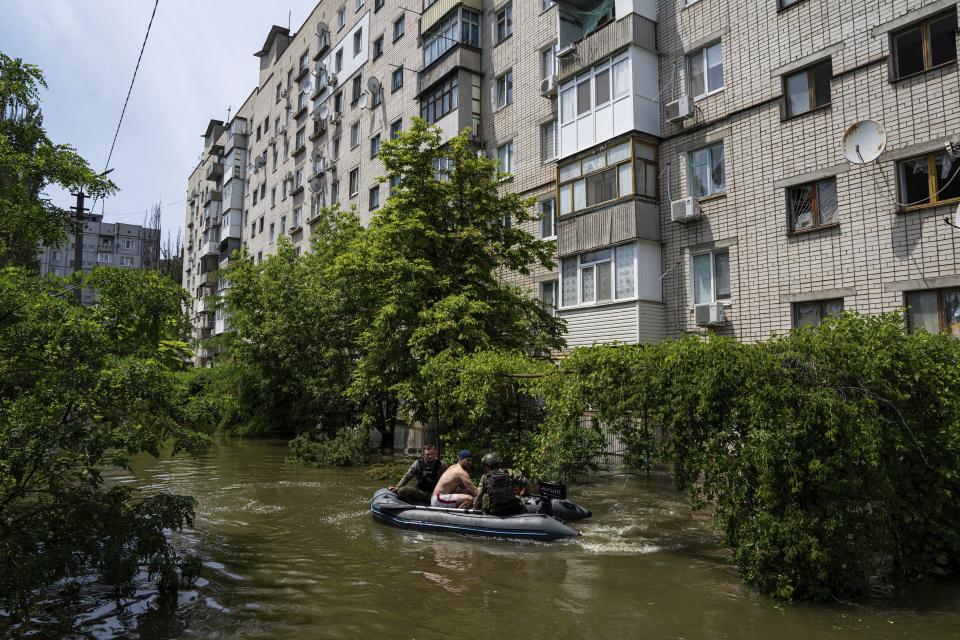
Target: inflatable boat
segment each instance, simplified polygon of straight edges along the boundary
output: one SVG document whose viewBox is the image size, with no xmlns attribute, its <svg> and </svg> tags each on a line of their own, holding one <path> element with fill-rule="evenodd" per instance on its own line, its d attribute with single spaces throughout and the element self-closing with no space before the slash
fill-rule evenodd
<svg viewBox="0 0 960 640">
<path fill-rule="evenodd" d="M 428 531 L 455 532 L 475 535 L 548 541 L 576 536 L 580 534 L 560 520 L 562 512 L 568 521 L 591 516 L 590 512 L 563 498 L 553 498 L 546 496 L 534 496 L 524 500 L 528 513 L 504 517 L 486 514 L 478 510 L 466 510 L 432 507 L 404 502 L 394 493 L 383 487 L 374 493 L 370 507 L 372 516 L 376 521 L 401 528 Z"/>
</svg>

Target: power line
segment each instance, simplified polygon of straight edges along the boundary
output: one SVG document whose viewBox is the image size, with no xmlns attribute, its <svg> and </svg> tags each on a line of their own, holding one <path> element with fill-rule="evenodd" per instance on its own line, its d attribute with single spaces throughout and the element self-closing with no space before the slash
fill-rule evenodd
<svg viewBox="0 0 960 640">
<path fill-rule="evenodd" d="M 113 139 L 105 166 L 104 173 L 108 170 L 118 136 L 129 101 L 145 48 L 151 29 L 159 2 L 159 0 L 155 0 L 155 4 L 150 18 L 146 32 L 127 94 Z M 96 203 L 95 197 L 91 210 Z"/>
<path fill-rule="evenodd" d="M 104 212 L 103 215 L 116 217 L 123 216 L 141 215 L 146 212 L 149 212 L 153 207 L 151 206 L 139 211 L 134 211 L 118 213 L 108 213 Z M 185 202 L 186 198 L 182 198 L 180 199 L 163 205 L 159 208 L 164 209 Z"/>
</svg>

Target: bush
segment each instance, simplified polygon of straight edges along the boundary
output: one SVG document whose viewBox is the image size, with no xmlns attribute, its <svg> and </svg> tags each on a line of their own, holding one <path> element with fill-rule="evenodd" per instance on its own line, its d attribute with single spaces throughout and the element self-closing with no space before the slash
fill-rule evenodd
<svg viewBox="0 0 960 640">
<path fill-rule="evenodd" d="M 369 430 L 362 427 L 344 428 L 331 438 L 324 433 L 319 433 L 312 439 L 309 434 L 301 434 L 287 443 L 291 453 L 292 459 L 300 463 L 318 467 L 354 467 L 367 463 L 370 459 L 370 451 L 367 444 Z"/>
</svg>

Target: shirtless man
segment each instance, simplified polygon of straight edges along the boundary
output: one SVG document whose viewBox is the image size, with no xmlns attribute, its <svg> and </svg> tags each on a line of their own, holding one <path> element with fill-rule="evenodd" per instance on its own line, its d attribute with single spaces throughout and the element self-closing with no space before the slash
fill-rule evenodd
<svg viewBox="0 0 960 640">
<path fill-rule="evenodd" d="M 471 479 L 467 470 L 470 466 L 472 461 L 472 453 L 468 450 L 463 450 L 459 453 L 457 462 L 449 466 L 440 478 L 433 492 L 431 507 L 440 507 L 464 509 L 471 505 L 478 491 Z M 456 493 L 461 489 L 465 493 Z"/>
</svg>

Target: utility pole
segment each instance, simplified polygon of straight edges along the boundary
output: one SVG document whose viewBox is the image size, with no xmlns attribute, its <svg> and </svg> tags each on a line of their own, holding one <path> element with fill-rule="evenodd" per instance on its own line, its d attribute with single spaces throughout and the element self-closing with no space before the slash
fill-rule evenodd
<svg viewBox="0 0 960 640">
<path fill-rule="evenodd" d="M 78 285 L 76 289 L 76 295 L 78 304 L 82 303 L 82 288 L 81 284 L 83 275 L 83 235 L 84 225 L 87 218 L 86 212 L 90 210 L 84 206 L 86 195 L 82 189 L 75 193 L 70 194 L 77 198 L 76 205 L 70 209 L 74 212 L 75 220 L 75 242 L 74 265 L 74 275 Z"/>
</svg>

